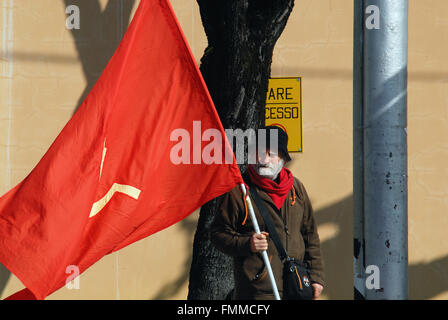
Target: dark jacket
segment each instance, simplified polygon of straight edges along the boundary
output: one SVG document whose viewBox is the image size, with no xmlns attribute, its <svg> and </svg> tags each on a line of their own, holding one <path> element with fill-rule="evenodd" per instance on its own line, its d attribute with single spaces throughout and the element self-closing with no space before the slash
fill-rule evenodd
<svg viewBox="0 0 448 320">
<path fill-rule="evenodd" d="M 219 208 L 211 229 L 211 241 L 218 249 L 234 258 L 234 276 L 235 284 L 234 299 L 274 299 L 272 288 L 260 253 L 252 253 L 250 249 L 250 239 L 254 231 L 253 225 L 249 213 L 246 214 L 243 196 L 239 185 L 219 198 Z M 267 209 L 286 250 L 290 256 L 308 263 L 311 269 L 311 281 L 324 285 L 323 264 L 320 247 L 320 242 L 310 200 L 303 185 L 298 179 L 294 177 L 294 186 L 289 193 L 280 211 L 275 206 L 269 195 L 259 188 L 255 187 L 264 203 Z M 282 297 L 282 264 L 272 239 L 268 238 L 268 254 L 279 292 Z M 267 230 L 261 215 L 253 200 L 251 200 L 261 232 Z M 295 190 L 295 203 L 291 204 L 293 200 L 293 190 Z M 284 226 L 287 225 L 287 232 Z"/>
</svg>

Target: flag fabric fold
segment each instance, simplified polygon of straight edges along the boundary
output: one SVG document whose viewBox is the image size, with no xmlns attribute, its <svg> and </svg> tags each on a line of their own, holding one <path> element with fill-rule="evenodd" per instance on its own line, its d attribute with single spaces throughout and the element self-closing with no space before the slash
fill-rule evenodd
<svg viewBox="0 0 448 320">
<path fill-rule="evenodd" d="M 122 41 L 95 86 L 37 165 L 26 178 L 0 199 L 0 261 L 23 282 L 27 289 L 16 294 L 17 299 L 34 297 L 41 300 L 66 284 L 68 266 L 77 266 L 81 273 L 102 257 L 174 224 L 187 216 L 206 202 L 230 190 L 243 181 L 234 157 L 232 163 L 174 163 L 172 148 L 180 141 L 171 139 L 177 129 L 193 138 L 194 122 L 200 122 L 201 130 L 216 129 L 222 136 L 222 154 L 231 149 L 210 96 L 168 0 L 142 0 Z M 200 140 L 198 146 L 203 147 L 209 142 Z"/>
</svg>

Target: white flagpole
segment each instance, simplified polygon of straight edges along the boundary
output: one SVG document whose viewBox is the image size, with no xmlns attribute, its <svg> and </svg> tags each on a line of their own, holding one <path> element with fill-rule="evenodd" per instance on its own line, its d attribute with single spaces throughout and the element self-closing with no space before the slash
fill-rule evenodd
<svg viewBox="0 0 448 320">
<path fill-rule="evenodd" d="M 264 250 L 263 252 L 262 250 L 262 255 L 265 265 L 267 269 L 270 281 L 273 289 L 274 295 L 276 300 L 280 300 L 280 298 L 279 294 L 273 273 L 268 256 L 266 250 Z M 247 196 L 247 191 L 243 182 L 240 186 L 244 195 L 250 215 L 251 219 L 253 223 L 254 227 L 256 233 L 261 233 L 259 227 L 253 208 L 250 198 L 250 197 Z"/>
</svg>

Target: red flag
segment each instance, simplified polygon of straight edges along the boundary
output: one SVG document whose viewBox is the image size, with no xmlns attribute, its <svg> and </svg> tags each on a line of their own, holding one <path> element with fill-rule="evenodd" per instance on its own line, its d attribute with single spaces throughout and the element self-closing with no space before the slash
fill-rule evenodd
<svg viewBox="0 0 448 320">
<path fill-rule="evenodd" d="M 18 293 L 17 297 L 30 297 L 30 293 L 41 300 L 64 285 L 67 277 L 66 270 L 68 266 L 77 266 L 81 273 L 103 256 L 165 228 L 183 219 L 206 202 L 226 192 L 243 181 L 232 152 L 231 164 L 196 162 L 203 146 L 207 146 L 204 141 L 197 141 L 197 130 L 216 129 L 223 136 L 222 153 L 230 148 L 209 94 L 170 5 L 167 0 L 142 0 L 131 24 L 120 45 L 95 86 L 78 110 L 59 135 L 39 163 L 23 181 L 0 199 L 0 261 L 23 282 L 30 291 Z M 180 143 L 171 135 L 177 130 L 194 138 L 191 155 L 195 164 L 174 164 L 173 159 L 173 148 Z"/>
</svg>

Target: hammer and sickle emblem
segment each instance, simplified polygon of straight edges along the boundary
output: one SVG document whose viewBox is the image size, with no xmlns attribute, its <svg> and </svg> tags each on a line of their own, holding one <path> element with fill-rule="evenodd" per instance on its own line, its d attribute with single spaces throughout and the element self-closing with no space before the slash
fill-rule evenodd
<svg viewBox="0 0 448 320">
<path fill-rule="evenodd" d="M 99 213 L 113 197 L 116 192 L 121 193 L 127 195 L 136 200 L 138 200 L 141 190 L 129 185 L 114 183 L 112 186 L 104 196 L 93 204 L 89 217 L 91 218 Z M 103 165 L 105 158 L 107 150 L 106 146 L 106 141 L 105 139 L 103 150 L 102 160 L 100 168 L 100 179 L 102 173 Z"/>
</svg>

